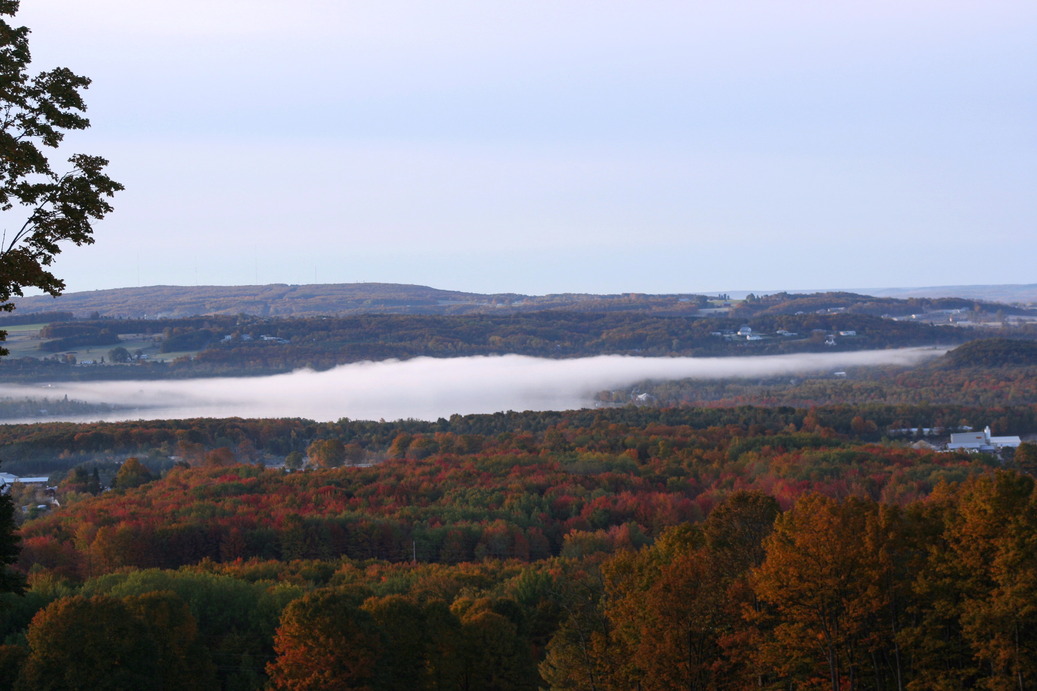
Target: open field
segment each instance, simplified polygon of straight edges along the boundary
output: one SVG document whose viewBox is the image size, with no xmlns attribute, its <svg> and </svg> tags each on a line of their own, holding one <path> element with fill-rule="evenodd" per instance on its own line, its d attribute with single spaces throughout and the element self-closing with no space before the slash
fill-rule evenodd
<svg viewBox="0 0 1037 691">
<path fill-rule="evenodd" d="M 10 358 L 35 358 L 39 359 L 69 354 L 73 355 L 79 363 L 110 361 L 110 351 L 117 347 L 124 347 L 132 356 L 143 355 L 150 361 L 167 362 L 182 357 L 192 357 L 197 354 L 197 350 L 189 350 L 173 352 L 160 352 L 161 337 L 136 333 L 119 333 L 119 344 L 107 344 L 92 346 L 86 345 L 55 352 L 40 350 L 40 344 L 47 340 L 40 337 L 40 332 L 47 324 L 34 324 L 9 326 L 4 328 L 7 333 L 5 346 L 10 352 Z"/>
</svg>

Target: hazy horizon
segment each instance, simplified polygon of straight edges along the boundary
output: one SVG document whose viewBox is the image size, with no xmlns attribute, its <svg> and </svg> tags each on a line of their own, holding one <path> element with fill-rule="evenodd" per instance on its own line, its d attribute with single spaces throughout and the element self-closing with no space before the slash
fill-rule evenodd
<svg viewBox="0 0 1037 691">
<path fill-rule="evenodd" d="M 57 158 L 76 152 L 103 155 L 126 190 L 114 199 L 115 213 L 97 225 L 93 246 L 66 249 L 54 266 L 70 291 L 157 284 L 228 285 L 373 281 L 412 283 L 470 292 L 561 293 L 686 293 L 774 287 L 955 285 L 964 271 L 977 284 L 1030 283 L 1037 246 L 1037 145 L 1032 124 L 1037 95 L 1037 5 L 1006 0 L 984 2 L 821 3 L 803 0 L 773 6 L 750 2 L 567 3 L 388 0 L 370 4 L 205 1 L 47 0 L 23 3 L 12 24 L 29 26 L 35 68 L 65 66 L 94 80 L 86 96 L 92 129 L 70 135 Z"/>
<path fill-rule="evenodd" d="M 680 292 L 689 295 L 711 295 L 724 294 L 736 299 L 742 299 L 749 294 L 767 295 L 779 293 L 802 294 L 833 292 L 848 292 L 879 297 L 955 297 L 997 300 L 993 297 L 983 297 L 990 290 L 1037 289 L 1037 282 L 1023 283 L 999 283 L 981 284 L 971 283 L 940 285 L 831 286 L 794 289 L 785 287 L 723 287 L 716 289 L 689 289 Z M 186 289 L 223 288 L 227 289 L 281 285 L 295 287 L 316 287 L 328 285 L 392 285 L 411 286 L 449 292 L 467 292 L 486 295 L 505 294 L 514 291 L 464 291 L 449 285 L 429 285 L 410 282 L 392 283 L 381 281 L 354 281 L 337 283 L 297 283 L 275 282 L 263 284 L 159 284 L 132 286 L 116 286 L 100 289 L 76 291 L 71 290 L 56 298 L 59 303 L 64 295 L 87 294 L 106 291 L 117 291 L 148 290 L 159 288 L 182 288 Z M 56 299 L 39 291 L 26 290 L 26 297 L 11 300 L 17 306 L 26 300 L 49 302 Z M 552 293 L 524 293 L 531 297 L 547 296 Z M 638 291 L 618 290 L 608 294 L 625 294 Z M 597 294 L 584 291 L 567 291 L 568 294 Z M 944 289 L 958 289 L 957 293 L 949 293 Z"/>
</svg>

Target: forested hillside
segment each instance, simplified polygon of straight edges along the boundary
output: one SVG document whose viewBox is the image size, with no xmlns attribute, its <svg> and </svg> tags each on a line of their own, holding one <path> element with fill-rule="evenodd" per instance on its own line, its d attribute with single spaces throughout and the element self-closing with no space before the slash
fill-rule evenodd
<svg viewBox="0 0 1037 691">
<path fill-rule="evenodd" d="M 263 319 L 251 317 L 216 317 L 145 320 L 81 320 L 51 323 L 33 330 L 20 330 L 9 339 L 12 356 L 0 361 L 0 380 L 9 382 L 90 379 L 135 379 L 272 374 L 302 368 L 327 369 L 336 365 L 372 360 L 512 354 L 552 358 L 568 358 L 610 354 L 646 356 L 738 356 L 814 352 L 833 352 L 929 345 L 953 345 L 980 337 L 1001 334 L 999 330 L 961 329 L 861 315 L 817 314 L 766 316 L 744 320 L 721 317 L 686 318 L 615 312 L 544 311 L 509 315 L 431 316 L 370 315 L 359 317 L 292 319 Z M 1037 337 L 1037 329 L 1019 326 L 1011 331 L 1015 338 Z M 753 340 L 735 333 L 741 329 L 752 329 Z"/>
</svg>

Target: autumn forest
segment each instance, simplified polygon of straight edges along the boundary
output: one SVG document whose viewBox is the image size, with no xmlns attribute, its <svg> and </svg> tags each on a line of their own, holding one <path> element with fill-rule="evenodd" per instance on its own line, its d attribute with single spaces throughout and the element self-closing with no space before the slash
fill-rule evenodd
<svg viewBox="0 0 1037 691">
<path fill-rule="evenodd" d="M 945 453 L 914 442 L 925 425 L 1036 429 L 1037 407 L 845 406 L 628 408 L 557 413 L 515 413 L 396 423 L 234 420 L 5 426 L 0 433 L 7 453 L 27 464 L 61 451 L 72 465 L 56 488 L 61 506 L 24 520 L 15 574 L 27 575 L 25 594 L 6 593 L 0 613 L 0 678 L 11 688 L 385 688 L 531 689 L 814 688 L 1026 688 L 1037 676 L 1033 613 L 1037 506 L 1032 477 L 1037 448 L 1025 443 L 1014 455 Z M 37 501 L 15 486 L 17 505 Z M 271 454 L 285 459 L 280 468 L 262 463 Z M 913 430 L 908 438 L 891 438 L 891 430 Z"/>
</svg>

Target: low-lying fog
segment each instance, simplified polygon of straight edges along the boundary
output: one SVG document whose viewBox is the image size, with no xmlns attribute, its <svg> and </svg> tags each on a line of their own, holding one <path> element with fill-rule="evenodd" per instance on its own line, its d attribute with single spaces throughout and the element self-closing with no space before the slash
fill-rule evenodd
<svg viewBox="0 0 1037 691">
<path fill-rule="evenodd" d="M 199 417 L 236 417 L 259 418 L 298 417 L 322 421 L 352 419 L 391 420 L 409 418 L 432 420 L 450 415 L 504 411 L 573 409 L 592 406 L 594 393 L 627 388 L 641 380 L 708 379 L 737 377 L 751 378 L 833 371 L 849 367 L 888 365 L 914 365 L 943 353 L 944 349 L 912 348 L 857 352 L 721 358 L 655 358 L 608 356 L 560 360 L 511 355 L 438 359 L 430 358 L 350 364 L 321 372 L 305 370 L 288 374 L 248 378 L 226 378 L 185 380 L 76 382 L 28 386 L 0 385 L 0 398 L 68 399 L 121 407 L 111 413 L 88 416 L 89 420 L 176 419 Z M 48 415 L 19 422 L 76 420 Z"/>
</svg>

